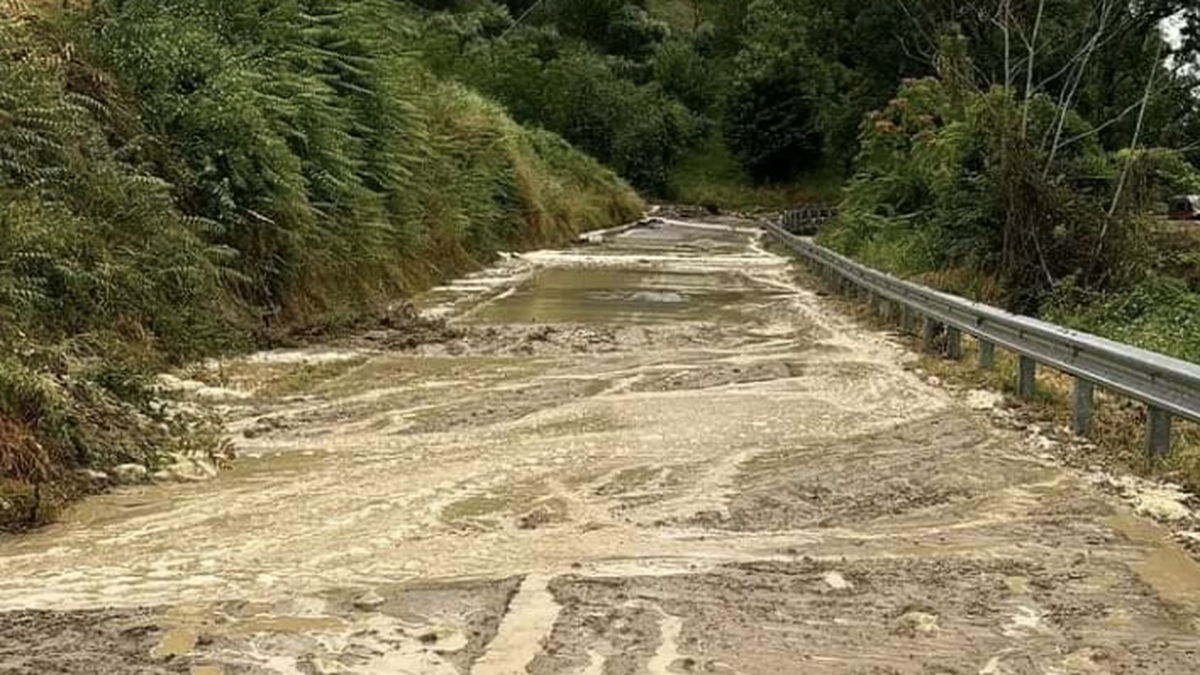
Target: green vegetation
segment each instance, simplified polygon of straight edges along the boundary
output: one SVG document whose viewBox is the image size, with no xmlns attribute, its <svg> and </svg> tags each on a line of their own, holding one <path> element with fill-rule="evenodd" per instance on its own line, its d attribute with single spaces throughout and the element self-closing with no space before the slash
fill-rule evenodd
<svg viewBox="0 0 1200 675">
<path fill-rule="evenodd" d="M 821 242 L 869 264 L 946 290 L 1180 358 L 1200 362 L 1200 290 L 1195 241 L 1169 231 L 1150 213 L 1160 209 L 1169 195 L 1200 192 L 1194 141 L 1200 131 L 1197 71 L 1178 67 L 1196 58 L 1195 30 L 1200 14 L 1192 8 L 1186 16 L 1192 39 L 1176 52 L 1165 41 L 1159 22 L 1184 8 L 1181 3 L 1000 3 L 1013 12 L 929 22 L 941 10 L 910 2 L 913 25 L 930 38 L 933 70 L 901 79 L 889 100 L 871 112 L 860 126 L 839 219 L 821 234 Z M 1140 459 L 1145 409 L 1105 396 L 1098 438 L 1104 455 L 1138 471 L 1166 471 L 1192 486 L 1200 486 L 1200 453 L 1195 428 L 1184 424 L 1176 434 L 1183 448 L 1167 466 L 1150 466 Z M 1070 379 L 1048 376 L 1042 404 L 1049 420 L 1069 414 Z M 825 157 L 835 154 L 819 106 L 803 122 L 803 131 L 823 139 Z M 1009 373 L 982 376 L 993 383 L 1012 383 Z"/>
<path fill-rule="evenodd" d="M 821 236 L 825 243 L 874 266 L 1027 314 L 1044 314 L 1073 326 L 1184 358 L 1198 359 L 1195 338 L 1177 318 L 1196 307 L 1199 289 L 1185 278 L 1170 279 L 1186 269 L 1187 254 L 1166 256 L 1150 235 L 1156 225 L 1146 216 L 1171 194 L 1197 192 L 1200 176 L 1181 152 L 1139 144 L 1112 147 L 1105 144 L 1106 123 L 1097 124 L 1061 97 L 1033 88 L 1021 93 L 1010 87 L 979 82 L 967 39 L 952 32 L 940 41 L 939 76 L 906 81 L 886 107 L 871 114 L 860 135 L 854 177 L 847 187 L 839 221 Z M 1156 99 L 1152 80 L 1134 109 L 1143 123 Z M 1152 57 L 1147 62 L 1151 71 L 1164 65 Z"/>
<path fill-rule="evenodd" d="M 559 0 L 531 5 L 458 2 L 454 12 L 432 14 L 426 18 L 425 59 L 437 73 L 458 79 L 501 101 L 519 122 L 552 130 L 611 167 L 643 189 L 661 193 L 677 158 L 699 136 L 704 122 L 685 102 L 702 103 L 709 90 L 696 82 L 703 78 L 703 66 L 688 45 L 667 39 L 668 28 L 636 4 L 617 0 Z"/>
<path fill-rule="evenodd" d="M 12 494 L 63 481 L 71 468 L 126 462 L 150 464 L 202 420 L 177 420 L 152 404 L 150 375 L 166 367 L 286 336 L 357 325 L 391 300 L 510 249 L 543 244 L 632 218 L 642 205 L 625 180 L 651 196 L 719 207 L 786 208 L 800 203 L 841 201 L 843 218 L 822 236 L 827 243 L 868 263 L 965 294 L 1187 358 L 1199 359 L 1193 316 L 1200 297 L 1200 258 L 1144 216 L 1170 192 L 1200 192 L 1200 75 L 1182 66 L 1200 55 L 1200 10 L 1181 0 L 1003 0 L 992 12 L 971 3 L 787 0 L 95 0 L 64 11 L 59 4 L 3 0 L 0 28 L 0 478 Z M 1176 14 L 1185 27 L 1181 48 L 1166 43 L 1161 21 Z"/>
<path fill-rule="evenodd" d="M 1151 273 L 1138 280 L 1129 287 L 1111 291 L 1094 298 L 1083 300 L 1068 298 L 1047 304 L 1046 313 L 1049 320 L 1119 341 L 1200 364 L 1200 292 L 1180 280 Z"/>
<path fill-rule="evenodd" d="M 149 378 L 158 369 L 227 350 L 262 344 L 291 331 L 349 323 L 428 283 L 489 260 L 498 251 L 559 241 L 581 230 L 616 225 L 640 214 L 641 202 L 620 179 L 549 132 L 521 127 L 502 108 L 457 83 L 435 77 L 413 56 L 419 19 L 409 7 L 384 0 L 250 0 L 95 0 L 88 7 L 50 16 L 10 1 L 0 19 L 0 420 L 0 521 L 38 520 L 72 491 L 71 469 L 133 462 L 153 467 L 165 453 L 195 442 L 200 422 L 170 415 L 154 404 Z"/>
<path fill-rule="evenodd" d="M 457 0 L 426 3 L 424 59 L 436 73 L 471 84 L 504 104 L 519 121 L 553 130 L 608 164 L 649 194 L 669 199 L 693 198 L 687 187 L 700 185 L 714 193 L 704 200 L 714 204 L 743 204 L 747 186 L 800 185 L 799 195 L 823 195 L 829 180 L 810 186 L 813 178 L 855 173 L 863 121 L 868 112 L 885 108 L 903 80 L 938 76 L 943 36 L 956 35 L 962 42 L 964 76 L 984 89 L 994 84 L 1023 94 L 1028 89 L 1051 95 L 1093 127 L 1095 138 L 1106 151 L 1132 146 L 1179 148 L 1188 159 L 1200 162 L 1200 149 L 1190 145 L 1200 128 L 1192 75 L 1173 67 L 1197 54 L 1194 39 L 1177 52 L 1160 48 L 1159 25 L 1163 19 L 1187 8 L 1180 0 L 1158 0 L 1126 7 L 1112 1 L 1072 0 L 1048 3 L 1012 0 L 990 12 L 975 5 L 923 0 L 904 3 L 882 0 L 845 3 L 793 0 Z M 711 163 L 722 169 L 717 176 L 697 181 L 697 168 Z M 727 171 L 724 157 L 735 157 L 743 171 Z M 1139 105 L 1148 86 L 1152 93 L 1149 105 Z M 764 195 L 786 195 L 788 190 L 767 189 Z"/>
<path fill-rule="evenodd" d="M 703 145 L 686 153 L 673 170 L 667 193 L 682 203 L 701 205 L 714 208 L 785 210 L 799 204 L 834 204 L 839 201 L 844 178 L 839 167 L 819 166 L 797 175 L 787 182 L 775 183 L 756 183 L 746 168 L 731 153 L 726 143 L 716 136 L 709 138 Z"/>
</svg>

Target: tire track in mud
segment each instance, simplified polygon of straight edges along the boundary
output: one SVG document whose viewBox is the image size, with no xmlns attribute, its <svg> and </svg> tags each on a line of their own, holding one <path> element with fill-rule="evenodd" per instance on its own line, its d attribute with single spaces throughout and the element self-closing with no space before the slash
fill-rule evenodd
<svg viewBox="0 0 1200 675">
<path fill-rule="evenodd" d="M 228 409 L 245 459 L 212 484 L 134 489 L 87 502 L 71 520 L 31 537 L 0 541 L 0 672 L 27 673 L 406 673 L 1013 673 L 1192 673 L 1200 659 L 1200 570 L 1153 525 L 1138 519 L 1081 474 L 1066 469 L 908 369 L 912 358 L 889 339 L 855 326 L 794 280 L 788 262 L 761 249 L 751 229 L 672 222 L 630 231 L 599 246 L 527 255 L 436 292 L 424 305 L 456 318 L 454 337 L 403 352 L 344 350 L 336 356 L 349 365 L 317 377 L 303 370 L 305 353 L 222 364 L 222 373 L 251 394 Z M 286 397 L 255 386 L 282 378 L 299 378 Z"/>
</svg>

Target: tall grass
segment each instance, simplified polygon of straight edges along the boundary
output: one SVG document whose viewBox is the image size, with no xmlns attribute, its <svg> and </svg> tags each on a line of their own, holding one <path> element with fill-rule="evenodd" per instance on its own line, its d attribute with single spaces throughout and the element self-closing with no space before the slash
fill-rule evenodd
<svg viewBox="0 0 1200 675">
<path fill-rule="evenodd" d="M 642 204 L 621 179 L 547 132 L 524 129 L 498 107 L 467 89 L 434 79 L 409 51 L 416 28 L 403 4 L 382 0 L 96 0 L 83 9 L 50 14 L 8 1 L 0 14 L 0 438 L 0 487 L 58 482 L 74 467 L 132 461 L 151 464 L 166 445 L 144 382 L 157 367 L 265 342 L 280 331 L 347 321 L 464 268 L 479 266 L 502 250 L 555 242 L 581 229 L 611 225 L 637 216 Z"/>
</svg>

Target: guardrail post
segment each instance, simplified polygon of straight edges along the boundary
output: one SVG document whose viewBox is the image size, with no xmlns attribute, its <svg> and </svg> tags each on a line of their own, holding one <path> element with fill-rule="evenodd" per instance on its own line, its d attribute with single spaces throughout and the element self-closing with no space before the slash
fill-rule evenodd
<svg viewBox="0 0 1200 675">
<path fill-rule="evenodd" d="M 1037 363 L 1034 359 L 1024 355 L 1019 355 L 1018 378 L 1018 395 L 1022 398 L 1027 400 L 1033 398 L 1036 390 L 1036 375 Z"/>
<path fill-rule="evenodd" d="M 957 360 L 962 359 L 962 333 L 958 328 L 951 326 L 947 326 L 946 331 L 946 348 L 945 353 L 948 359 Z"/>
<path fill-rule="evenodd" d="M 1172 421 L 1172 417 L 1168 412 L 1150 405 L 1148 412 L 1147 445 L 1147 451 L 1151 461 L 1157 461 L 1165 457 L 1170 452 Z"/>
<path fill-rule="evenodd" d="M 1145 440 L 1147 456 L 1156 461 L 1170 453 L 1174 414 L 1189 420 L 1200 419 L 1200 371 L 1194 365 L 1165 357 L 1153 357 L 1131 347 L 1099 344 L 1093 336 L 1074 334 L 1051 325 L 950 297 L 931 295 L 928 288 L 887 278 L 820 247 L 788 235 L 773 222 L 767 222 L 766 230 L 812 264 L 833 287 L 850 298 L 872 299 L 876 307 L 880 298 L 862 285 L 885 287 L 888 295 L 900 299 L 885 306 L 893 319 L 898 312 L 902 331 L 919 334 L 925 353 L 935 353 L 942 344 L 940 333 L 947 331 L 946 355 L 957 357 L 961 352 L 962 333 L 991 335 L 1000 342 L 977 337 L 980 368 L 995 368 L 997 348 L 1002 346 L 1019 356 L 1016 390 L 1021 398 L 1028 400 L 1037 395 L 1036 376 L 1040 357 L 1048 364 L 1059 363 L 1059 353 L 1088 354 L 1067 367 L 1076 375 L 1073 394 L 1073 425 L 1076 432 L 1086 435 L 1095 428 L 1096 389 L 1104 386 L 1149 406 Z M 935 317 L 943 315 L 954 317 L 953 322 L 965 328 L 956 330 Z M 919 332 L 914 329 L 918 316 L 923 322 Z M 1156 407 L 1152 402 L 1168 405 L 1170 411 Z M 996 323 L 994 333 L 986 324 Z"/>
<path fill-rule="evenodd" d="M 983 340 L 979 340 L 978 345 L 979 351 L 978 360 L 980 369 L 990 370 L 995 367 L 995 344 L 989 341 Z"/>
<path fill-rule="evenodd" d="M 1073 429 L 1076 434 L 1086 436 L 1090 434 L 1094 416 L 1094 383 L 1080 377 L 1076 377 L 1074 383 L 1074 418 Z"/>
<path fill-rule="evenodd" d="M 936 350 L 936 344 L 937 334 L 940 327 L 938 323 L 930 317 L 923 317 L 922 328 L 922 341 L 924 351 L 932 353 Z"/>
</svg>

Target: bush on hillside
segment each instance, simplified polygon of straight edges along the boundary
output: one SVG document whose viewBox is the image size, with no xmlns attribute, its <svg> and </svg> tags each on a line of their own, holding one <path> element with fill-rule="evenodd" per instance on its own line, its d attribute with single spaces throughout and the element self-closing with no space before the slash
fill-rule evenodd
<svg viewBox="0 0 1200 675">
<path fill-rule="evenodd" d="M 641 5 L 623 0 L 571 1 L 540 4 L 518 25 L 510 18 L 511 26 L 497 33 L 486 28 L 498 7 L 490 2 L 431 14 L 424 18 L 423 61 L 441 75 L 456 78 L 498 100 L 520 122 L 553 131 L 613 169 L 640 188 L 661 195 L 679 158 L 699 140 L 717 95 L 709 62 L 698 53 L 693 40 L 671 35 L 665 24 L 651 18 Z M 521 4 L 512 11 L 529 9 Z"/>
<path fill-rule="evenodd" d="M 856 174 L 846 193 L 841 222 L 823 237 L 830 245 L 875 264 L 905 274 L 940 273 L 961 268 L 977 281 L 975 290 L 989 288 L 991 296 L 982 298 L 1034 314 L 1050 289 L 1068 279 L 1084 288 L 1099 289 L 1127 279 L 1139 270 L 1143 252 L 1136 235 L 1139 214 L 1191 174 L 1176 154 L 1160 151 L 1108 153 L 1101 147 L 1091 126 L 1044 95 L 1025 102 L 1000 88 L 980 93 L 952 80 L 928 79 L 907 82 L 893 101 L 864 125 Z M 1071 142 L 1039 144 L 1041 140 L 1060 137 Z"/>
<path fill-rule="evenodd" d="M 559 43 L 553 36 L 539 30 L 519 30 L 503 41 L 478 45 L 464 56 L 465 61 L 456 65 L 457 76 L 504 104 L 518 121 L 553 131 L 610 167 L 637 186 L 661 194 L 669 179 L 671 170 L 684 151 L 693 144 L 701 130 L 701 121 L 686 107 L 654 81 L 640 85 L 629 73 L 631 64 L 615 57 L 607 57 Z"/>
<path fill-rule="evenodd" d="M 6 340 L 21 336 L 44 341 L 59 341 L 83 334 L 104 332 L 123 342 L 159 341 L 164 349 L 185 354 L 214 331 L 218 283 L 231 252 L 204 240 L 212 223 L 186 217 L 174 208 L 170 186 L 147 167 L 125 161 L 130 144 L 114 144 L 97 120 L 115 115 L 108 103 L 69 87 L 66 46 L 41 38 L 26 24 L 10 22 L 0 27 L 0 211 L 0 318 Z"/>
<path fill-rule="evenodd" d="M 1200 364 L 1200 294 L 1190 289 L 1180 280 L 1151 274 L 1134 284 L 1098 295 L 1085 293 L 1070 284 L 1058 289 L 1045 305 L 1046 318 L 1069 327 L 1104 336 L 1117 341 L 1194 362 Z"/>
<path fill-rule="evenodd" d="M 728 93 L 725 114 L 725 137 L 743 164 L 755 179 L 764 182 L 788 180 L 804 169 L 817 165 L 822 159 L 822 136 L 819 124 L 820 97 L 812 73 L 798 75 L 791 71 L 805 68 L 799 64 L 790 64 L 784 69 L 778 70 L 770 66 L 739 71 Z"/>
</svg>

